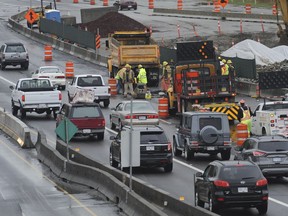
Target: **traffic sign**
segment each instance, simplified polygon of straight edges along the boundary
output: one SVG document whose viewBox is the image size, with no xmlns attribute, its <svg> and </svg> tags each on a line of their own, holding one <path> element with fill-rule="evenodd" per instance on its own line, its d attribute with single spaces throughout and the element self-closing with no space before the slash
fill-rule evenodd
<svg viewBox="0 0 288 216">
<path fill-rule="evenodd" d="M 36 21 L 38 20 L 39 16 L 33 9 L 29 9 L 25 16 L 25 19 L 31 24 L 32 24 Z"/>
<path fill-rule="evenodd" d="M 223 9 L 224 8 L 226 8 L 224 7 L 228 4 L 229 0 L 219 0 L 219 2 Z"/>
<path fill-rule="evenodd" d="M 66 119 L 62 120 L 55 130 L 56 134 L 65 142 L 69 142 L 76 133 L 78 130 L 77 126 L 70 121 L 69 119 L 65 118 Z M 66 138 L 66 137 L 68 137 L 68 141 Z M 67 126 L 67 130 L 66 128 Z M 67 135 L 68 133 L 68 136 Z"/>
</svg>

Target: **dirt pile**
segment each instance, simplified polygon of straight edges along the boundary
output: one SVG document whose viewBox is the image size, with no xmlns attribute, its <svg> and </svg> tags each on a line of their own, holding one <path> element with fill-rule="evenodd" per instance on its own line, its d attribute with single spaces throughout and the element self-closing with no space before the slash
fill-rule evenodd
<svg viewBox="0 0 288 216">
<path fill-rule="evenodd" d="M 286 60 L 284 61 L 264 66 L 260 66 L 258 65 L 256 66 L 256 70 L 257 72 L 261 72 L 278 71 L 288 71 L 288 60 Z"/>
<path fill-rule="evenodd" d="M 140 23 L 124 15 L 117 12 L 109 12 L 96 20 L 86 23 L 78 24 L 75 26 L 79 27 L 84 30 L 87 28 L 87 31 L 94 32 L 92 33 L 97 33 L 97 29 L 99 29 L 100 34 L 102 38 L 106 38 L 107 37 L 109 33 L 113 33 L 115 31 L 124 31 L 143 30 L 148 29 L 147 27 Z"/>
</svg>

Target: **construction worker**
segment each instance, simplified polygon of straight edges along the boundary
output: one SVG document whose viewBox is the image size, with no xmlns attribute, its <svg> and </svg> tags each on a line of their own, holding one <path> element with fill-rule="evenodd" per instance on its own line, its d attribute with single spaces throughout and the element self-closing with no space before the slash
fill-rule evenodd
<svg viewBox="0 0 288 216">
<path fill-rule="evenodd" d="M 127 95 L 129 92 L 132 96 L 133 94 L 133 87 L 134 77 L 134 73 L 129 64 L 126 64 L 125 66 L 125 70 L 123 74 L 124 93 L 124 97 L 127 97 Z"/>
<path fill-rule="evenodd" d="M 144 88 L 146 92 L 147 78 L 146 71 L 144 67 L 140 64 L 139 63 L 138 68 L 139 71 L 137 77 L 138 83 L 143 84 L 144 84 Z"/>
<path fill-rule="evenodd" d="M 115 77 L 115 78 L 117 81 L 117 94 L 119 94 L 123 93 L 123 79 L 124 73 L 126 69 L 124 66 L 123 68 L 118 71 Z"/>
<path fill-rule="evenodd" d="M 243 99 L 241 99 L 239 103 L 240 107 L 239 105 L 240 109 L 238 111 L 238 121 L 242 123 L 242 124 L 246 124 L 247 125 L 247 129 L 249 134 L 251 133 L 252 122 L 251 121 L 252 112 L 250 107 L 246 105 L 245 100 Z"/>
<path fill-rule="evenodd" d="M 221 66 L 221 74 L 224 75 L 229 75 L 229 66 L 227 64 L 225 59 L 222 59 L 222 63 L 224 64 L 224 67 L 223 70 Z"/>
<path fill-rule="evenodd" d="M 230 74 L 233 76 L 236 76 L 235 69 L 233 65 L 232 66 L 232 61 L 229 59 L 227 62 L 229 73 Z"/>
<path fill-rule="evenodd" d="M 168 87 L 169 88 L 171 81 L 171 68 L 168 63 L 167 61 L 164 61 L 162 65 L 162 78 L 161 83 L 162 89 L 163 91 L 167 91 Z"/>
</svg>

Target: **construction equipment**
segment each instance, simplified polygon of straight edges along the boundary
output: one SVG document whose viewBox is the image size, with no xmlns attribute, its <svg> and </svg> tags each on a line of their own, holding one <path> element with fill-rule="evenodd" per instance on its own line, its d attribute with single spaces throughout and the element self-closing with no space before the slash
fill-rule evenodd
<svg viewBox="0 0 288 216">
<path fill-rule="evenodd" d="M 279 43 L 284 45 L 288 45 L 288 0 L 277 0 L 276 3 L 277 11 L 279 5 L 282 14 L 282 18 L 284 23 L 285 28 L 284 30 L 279 22 L 278 13 L 277 14 L 277 24 L 279 29 L 277 33 L 277 35 L 280 39 Z"/>
<path fill-rule="evenodd" d="M 146 70 L 147 74 L 148 86 L 158 86 L 159 80 L 160 56 L 159 46 L 152 41 L 150 32 L 146 31 L 118 31 L 108 35 L 108 39 L 106 42 L 106 47 L 110 49 L 110 58 L 107 63 L 111 79 L 116 75 L 117 71 L 124 67 L 127 64 L 131 65 L 133 69 L 137 67 L 140 63 Z"/>
<path fill-rule="evenodd" d="M 177 62 L 172 68 L 172 78 L 170 87 L 167 90 L 167 94 L 169 101 L 169 110 L 170 114 L 175 113 L 182 113 L 188 111 L 192 111 L 195 104 L 199 104 L 211 110 L 212 111 L 226 113 L 229 120 L 236 120 L 237 118 L 239 108 L 235 101 L 235 85 L 234 74 L 225 75 L 221 75 L 219 61 L 216 57 L 213 45 L 213 41 L 202 41 L 198 42 L 185 42 L 177 43 Z"/>
</svg>

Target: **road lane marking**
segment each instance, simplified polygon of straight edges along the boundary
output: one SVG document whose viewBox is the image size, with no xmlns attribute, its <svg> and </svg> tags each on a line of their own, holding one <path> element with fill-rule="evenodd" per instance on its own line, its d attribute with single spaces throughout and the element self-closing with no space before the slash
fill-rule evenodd
<svg viewBox="0 0 288 216">
<path fill-rule="evenodd" d="M 9 80 L 1 76 L 0 75 L 0 79 L 1 79 L 11 84 L 12 85 L 16 85 L 16 84 Z"/>
<path fill-rule="evenodd" d="M 19 154 L 16 152 L 14 150 L 1 140 L 0 139 L 0 143 L 13 153 L 13 154 L 21 160 L 38 174 L 39 174 L 39 176 L 44 178 L 53 185 L 55 186 L 61 191 L 65 194 L 69 196 L 72 200 L 76 202 L 79 206 L 80 207 L 86 210 L 89 214 L 93 216 L 97 216 L 97 214 L 93 212 L 93 211 L 83 204 L 82 204 L 80 200 L 79 200 L 74 196 L 68 192 L 60 186 L 58 185 L 48 177 L 46 176 L 39 170 Z"/>
<path fill-rule="evenodd" d="M 288 207 L 288 204 L 287 204 L 283 202 L 270 197 L 269 196 L 269 200 L 274 202 L 280 205 L 282 205 L 286 207 Z"/>
<path fill-rule="evenodd" d="M 159 121 L 163 122 L 170 125 L 173 123 L 162 119 L 159 119 Z"/>
</svg>

